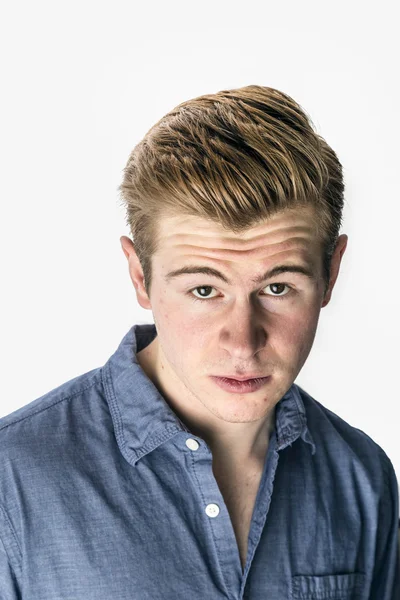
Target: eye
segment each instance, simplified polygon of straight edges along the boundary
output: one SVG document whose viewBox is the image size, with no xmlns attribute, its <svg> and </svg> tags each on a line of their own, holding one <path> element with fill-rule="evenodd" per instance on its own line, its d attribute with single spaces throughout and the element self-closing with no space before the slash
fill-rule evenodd
<svg viewBox="0 0 400 600">
<path fill-rule="evenodd" d="M 265 289 L 269 287 L 279 288 L 286 287 L 290 291 L 283 295 L 266 294 L 266 295 L 278 300 L 283 300 L 286 296 L 291 296 L 294 291 L 292 287 L 287 284 L 283 283 L 273 283 L 268 285 Z M 200 297 L 193 296 L 193 292 L 199 290 L 209 290 L 216 289 L 211 286 L 198 286 L 188 291 L 188 293 L 193 301 L 206 301 L 214 299 L 215 297 Z"/>
</svg>

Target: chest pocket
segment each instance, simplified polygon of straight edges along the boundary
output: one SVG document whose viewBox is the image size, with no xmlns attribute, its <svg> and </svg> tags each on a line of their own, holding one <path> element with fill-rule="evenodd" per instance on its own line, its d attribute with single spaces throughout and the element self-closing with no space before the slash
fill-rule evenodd
<svg viewBox="0 0 400 600">
<path fill-rule="evenodd" d="M 291 598 L 294 600 L 359 600 L 362 598 L 361 594 L 363 593 L 365 577 L 364 573 L 351 573 L 349 574 L 336 574 L 320 576 L 306 575 L 300 575 L 292 576 L 292 593 Z"/>
</svg>

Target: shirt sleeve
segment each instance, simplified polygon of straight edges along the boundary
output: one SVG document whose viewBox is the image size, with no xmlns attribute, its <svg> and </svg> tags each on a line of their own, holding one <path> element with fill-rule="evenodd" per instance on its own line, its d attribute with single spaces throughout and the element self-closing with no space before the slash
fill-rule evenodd
<svg viewBox="0 0 400 600">
<path fill-rule="evenodd" d="M 399 547 L 400 543 L 399 532 L 399 495 L 398 484 L 393 466 L 386 454 L 383 461 L 383 466 L 385 470 L 385 486 L 383 490 L 383 496 L 380 503 L 377 542 L 373 578 L 371 588 L 371 594 L 368 600 L 400 600 L 400 552 Z"/>
</svg>

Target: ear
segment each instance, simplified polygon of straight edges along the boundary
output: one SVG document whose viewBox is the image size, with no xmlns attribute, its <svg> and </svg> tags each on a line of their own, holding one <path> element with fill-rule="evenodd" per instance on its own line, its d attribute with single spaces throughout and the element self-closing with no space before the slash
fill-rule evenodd
<svg viewBox="0 0 400 600">
<path fill-rule="evenodd" d="M 144 285 L 144 276 L 142 267 L 136 253 L 132 240 L 126 236 L 122 236 L 120 239 L 122 249 L 128 261 L 129 273 L 136 292 L 137 300 L 141 307 L 147 309 L 151 309 L 151 304 Z"/>
<path fill-rule="evenodd" d="M 331 298 L 332 292 L 338 276 L 341 262 L 343 256 L 347 246 L 348 238 L 347 234 L 341 234 L 338 239 L 335 250 L 332 256 L 331 265 L 330 279 L 328 288 L 321 305 L 321 308 L 325 307 L 329 302 Z"/>
</svg>

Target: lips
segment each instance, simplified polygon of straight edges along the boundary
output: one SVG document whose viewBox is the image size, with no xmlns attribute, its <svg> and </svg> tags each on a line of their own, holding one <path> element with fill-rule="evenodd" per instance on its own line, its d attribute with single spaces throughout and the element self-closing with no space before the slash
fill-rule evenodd
<svg viewBox="0 0 400 600">
<path fill-rule="evenodd" d="M 226 375 L 216 376 L 216 377 L 228 379 L 232 379 L 238 381 L 246 381 L 254 379 L 261 379 L 267 377 L 269 377 L 265 375 L 262 374 L 258 375 L 254 375 L 243 377 L 239 377 Z"/>
<path fill-rule="evenodd" d="M 211 376 L 211 377 L 219 387 L 231 393 L 236 393 L 241 395 L 254 392 L 260 389 L 269 383 L 271 378 L 270 376 L 266 377 L 248 379 L 246 380 L 238 380 L 234 378 L 221 377 L 215 376 Z"/>
</svg>

